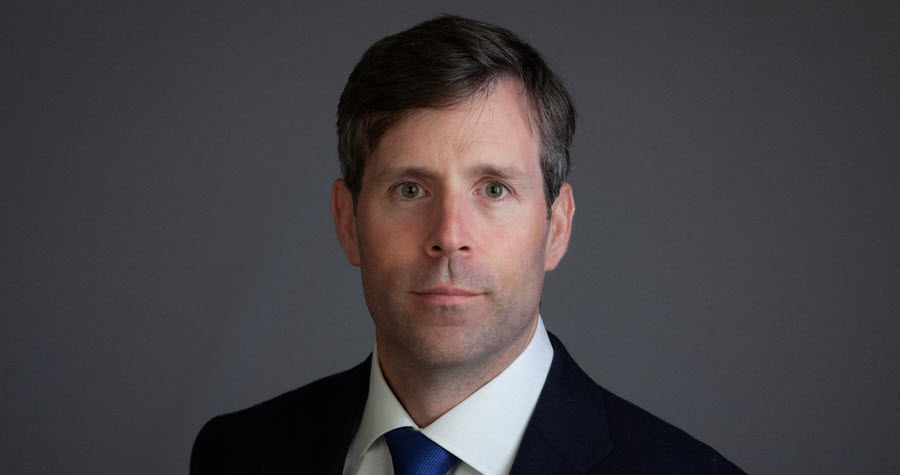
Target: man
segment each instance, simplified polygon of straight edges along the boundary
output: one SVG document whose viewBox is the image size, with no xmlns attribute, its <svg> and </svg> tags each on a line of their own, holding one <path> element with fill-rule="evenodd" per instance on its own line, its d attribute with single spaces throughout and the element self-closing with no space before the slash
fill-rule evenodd
<svg viewBox="0 0 900 475">
<path fill-rule="evenodd" d="M 350 76 L 338 106 L 339 154 L 343 177 L 332 185 L 332 208 L 338 237 L 350 264 L 360 267 L 366 303 L 375 325 L 375 351 L 363 364 L 240 412 L 212 419 L 197 436 L 191 462 L 191 473 L 334 473 L 357 474 L 422 473 L 573 473 L 662 472 L 740 473 L 739 469 L 704 444 L 596 385 L 571 359 L 560 342 L 546 331 L 539 312 L 544 273 L 556 267 L 567 249 L 575 206 L 572 189 L 566 181 L 575 114 L 569 95 L 535 50 L 504 29 L 459 17 L 443 16 L 377 42 L 367 51 Z"/>
</svg>

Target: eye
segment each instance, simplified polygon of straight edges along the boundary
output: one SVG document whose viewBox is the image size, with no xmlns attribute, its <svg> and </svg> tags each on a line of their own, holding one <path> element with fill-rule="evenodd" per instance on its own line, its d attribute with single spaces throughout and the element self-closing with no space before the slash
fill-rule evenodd
<svg viewBox="0 0 900 475">
<path fill-rule="evenodd" d="M 395 192 L 404 198 L 410 199 L 419 197 L 422 193 L 421 187 L 417 184 L 413 182 L 406 182 L 401 184 L 395 188 Z"/>
<path fill-rule="evenodd" d="M 509 192 L 505 185 L 497 182 L 487 182 L 483 187 L 484 195 L 490 198 L 496 199 L 500 198 L 504 196 Z"/>
</svg>

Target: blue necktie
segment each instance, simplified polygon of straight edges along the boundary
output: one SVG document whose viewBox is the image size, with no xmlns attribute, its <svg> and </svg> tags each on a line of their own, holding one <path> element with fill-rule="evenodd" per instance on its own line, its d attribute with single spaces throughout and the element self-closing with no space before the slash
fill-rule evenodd
<svg viewBox="0 0 900 475">
<path fill-rule="evenodd" d="M 456 457 L 418 431 L 407 428 L 399 428 L 386 433 L 385 437 L 391 454 L 395 475 L 444 475 L 457 461 Z"/>
</svg>

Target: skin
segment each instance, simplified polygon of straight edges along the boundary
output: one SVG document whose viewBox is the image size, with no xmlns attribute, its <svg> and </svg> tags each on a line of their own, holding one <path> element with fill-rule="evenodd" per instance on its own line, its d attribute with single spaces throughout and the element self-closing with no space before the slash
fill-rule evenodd
<svg viewBox="0 0 900 475">
<path fill-rule="evenodd" d="M 360 267 L 366 302 L 374 322 L 380 362 L 384 378 L 417 425 L 424 428 L 504 370 L 528 346 L 536 328 L 545 272 L 556 267 L 567 249 L 575 207 L 571 187 L 564 183 L 548 217 L 539 158 L 538 134 L 532 127 L 519 82 L 501 81 L 486 95 L 478 95 L 453 109 L 422 109 L 387 132 L 367 161 L 356 211 L 344 180 L 333 183 L 332 206 L 337 234 L 350 264 Z"/>
</svg>

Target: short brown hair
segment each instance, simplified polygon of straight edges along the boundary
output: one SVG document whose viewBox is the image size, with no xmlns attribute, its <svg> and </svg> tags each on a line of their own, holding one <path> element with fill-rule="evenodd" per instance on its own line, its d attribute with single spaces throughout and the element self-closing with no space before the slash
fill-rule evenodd
<svg viewBox="0 0 900 475">
<path fill-rule="evenodd" d="M 500 79 L 514 78 L 522 84 L 534 119 L 540 131 L 540 160 L 548 209 L 554 202 L 562 185 L 567 179 L 571 164 L 569 148 L 575 127 L 575 112 L 572 100 L 559 79 L 545 63 L 538 52 L 512 32 L 494 25 L 457 16 L 443 15 L 377 41 L 367 50 L 350 75 L 338 105 L 338 150 L 342 174 L 356 205 L 361 188 L 366 159 L 376 147 L 385 132 L 417 109 L 450 107 L 461 103 L 478 93 L 489 93 L 491 87 Z"/>
</svg>

